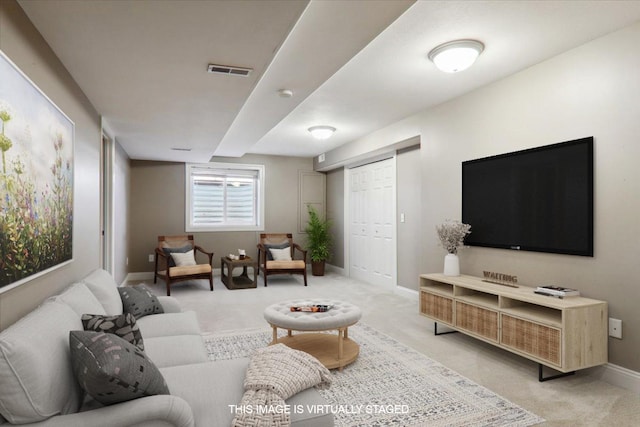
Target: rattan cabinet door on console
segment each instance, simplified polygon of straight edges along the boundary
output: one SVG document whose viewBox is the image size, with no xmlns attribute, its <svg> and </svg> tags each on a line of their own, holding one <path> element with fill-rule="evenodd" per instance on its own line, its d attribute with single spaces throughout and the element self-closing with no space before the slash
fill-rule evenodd
<svg viewBox="0 0 640 427">
<path fill-rule="evenodd" d="M 423 292 L 421 295 L 421 312 L 448 325 L 453 325 L 453 299 L 437 295 L 431 293 Z"/>
<path fill-rule="evenodd" d="M 561 366 L 561 332 L 559 329 L 543 325 L 526 320 L 520 319 L 502 313 L 501 318 L 502 323 L 501 342 L 503 345 L 522 352 L 550 363 L 557 367 Z"/>
<path fill-rule="evenodd" d="M 456 319 L 455 326 L 461 329 L 490 340 L 497 343 L 498 341 L 498 312 L 479 307 L 462 302 L 456 300 Z"/>
<path fill-rule="evenodd" d="M 607 363 L 607 332 L 608 308 L 606 302 L 582 297 L 571 297 L 560 299 L 535 294 L 533 287 L 521 286 L 514 288 L 485 282 L 479 278 L 468 276 L 451 277 L 440 274 L 422 274 L 420 278 L 420 313 L 438 323 L 444 323 L 458 331 L 480 339 L 559 371 L 570 372 Z"/>
</svg>

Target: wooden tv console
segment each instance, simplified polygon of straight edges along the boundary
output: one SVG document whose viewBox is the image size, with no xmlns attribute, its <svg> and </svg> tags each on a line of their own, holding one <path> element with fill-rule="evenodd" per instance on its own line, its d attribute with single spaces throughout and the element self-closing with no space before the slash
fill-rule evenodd
<svg viewBox="0 0 640 427">
<path fill-rule="evenodd" d="M 536 294 L 533 287 L 521 286 L 514 288 L 486 282 L 476 277 L 462 275 L 454 277 L 441 274 L 422 274 L 420 278 L 420 313 L 436 322 L 435 331 L 437 335 L 437 322 L 451 328 L 532 360 L 539 363 L 539 380 L 543 381 L 572 374 L 577 370 L 607 363 L 608 309 L 606 302 L 582 297 L 569 297 L 562 299 Z M 543 378 L 543 365 L 563 373 Z"/>
</svg>

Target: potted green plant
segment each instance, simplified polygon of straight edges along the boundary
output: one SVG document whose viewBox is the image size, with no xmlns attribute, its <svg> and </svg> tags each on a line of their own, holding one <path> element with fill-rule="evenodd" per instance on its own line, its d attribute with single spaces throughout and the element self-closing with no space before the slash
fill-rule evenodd
<svg viewBox="0 0 640 427">
<path fill-rule="evenodd" d="M 315 209 L 309 205 L 308 210 L 309 217 L 307 226 L 305 230 L 308 236 L 307 246 L 310 256 L 312 267 L 312 275 L 317 276 L 324 276 L 325 263 L 331 256 L 332 237 L 330 233 L 330 228 L 331 224 L 329 220 L 321 217 Z"/>
</svg>

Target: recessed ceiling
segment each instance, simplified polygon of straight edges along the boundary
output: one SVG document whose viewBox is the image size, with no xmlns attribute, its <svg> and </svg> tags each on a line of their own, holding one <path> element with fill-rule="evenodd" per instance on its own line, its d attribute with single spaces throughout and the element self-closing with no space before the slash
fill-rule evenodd
<svg viewBox="0 0 640 427">
<path fill-rule="evenodd" d="M 213 155 L 238 157 L 246 153 L 255 153 L 312 157 L 364 136 L 391 123 L 502 78 L 640 20 L 640 2 L 632 1 L 471 1 L 278 1 L 18 0 L 24 10 L 106 122 L 110 131 L 132 159 L 205 162 Z M 470 38 L 480 40 L 486 48 L 472 68 L 456 74 L 441 73 L 427 58 L 428 51 L 445 41 Z M 247 77 L 207 73 L 208 63 L 254 69 Z M 338 129 L 330 139 L 318 141 L 306 130 L 313 125 L 329 125 Z M 290 89 L 295 94 L 289 98 L 279 96 L 279 89 Z"/>
</svg>

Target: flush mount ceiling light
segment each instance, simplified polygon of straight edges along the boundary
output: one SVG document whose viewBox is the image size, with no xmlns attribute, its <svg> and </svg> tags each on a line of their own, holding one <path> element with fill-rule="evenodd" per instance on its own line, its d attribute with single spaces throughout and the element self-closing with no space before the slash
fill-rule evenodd
<svg viewBox="0 0 640 427">
<path fill-rule="evenodd" d="M 309 128 L 308 130 L 314 138 L 321 140 L 327 139 L 332 136 L 336 129 L 336 128 L 330 126 L 322 125 L 320 126 L 314 126 Z"/>
<path fill-rule="evenodd" d="M 279 89 L 278 92 L 279 96 L 283 98 L 289 98 L 293 97 L 293 91 L 289 89 Z"/>
<path fill-rule="evenodd" d="M 456 40 L 439 45 L 429 52 L 428 57 L 435 64 L 437 68 L 444 72 L 455 73 L 467 69 L 472 65 L 483 50 L 484 46 L 481 42 L 474 40 Z"/>
</svg>

